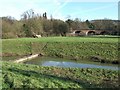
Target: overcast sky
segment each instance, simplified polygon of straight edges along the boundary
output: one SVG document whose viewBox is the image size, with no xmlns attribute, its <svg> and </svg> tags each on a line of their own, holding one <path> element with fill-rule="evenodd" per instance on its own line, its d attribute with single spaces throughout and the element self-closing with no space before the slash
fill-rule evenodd
<svg viewBox="0 0 120 90">
<path fill-rule="evenodd" d="M 97 0 L 65 0 L 0 0 L 0 17 L 3 16 L 10 16 L 14 17 L 14 18 L 19 20 L 21 17 L 22 13 L 26 11 L 26 10 L 33 9 L 35 13 L 38 13 L 42 15 L 45 12 L 47 12 L 47 15 L 49 19 L 52 14 L 53 18 L 65 20 L 69 18 L 73 19 L 78 18 L 82 20 L 86 20 L 86 19 L 90 20 L 97 19 L 103 19 L 105 18 L 117 20 L 118 18 L 118 1 L 120 0 L 99 0 L 99 2 L 97 2 Z"/>
</svg>

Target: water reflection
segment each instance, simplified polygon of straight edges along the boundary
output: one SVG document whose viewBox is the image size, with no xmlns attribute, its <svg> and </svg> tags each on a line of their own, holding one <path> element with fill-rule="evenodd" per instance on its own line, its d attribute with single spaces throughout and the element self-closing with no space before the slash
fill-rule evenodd
<svg viewBox="0 0 120 90">
<path fill-rule="evenodd" d="M 113 66 L 105 64 L 102 64 L 98 63 L 100 64 L 94 63 L 90 63 L 86 62 L 82 63 L 84 62 L 76 62 L 72 60 L 66 60 L 58 58 L 53 58 L 44 57 L 40 58 L 36 58 L 36 59 L 25 62 L 23 63 L 28 64 L 33 64 L 43 66 L 49 66 L 64 67 L 71 67 L 86 68 L 100 68 L 105 69 L 118 70 L 118 67 L 117 66 Z"/>
</svg>

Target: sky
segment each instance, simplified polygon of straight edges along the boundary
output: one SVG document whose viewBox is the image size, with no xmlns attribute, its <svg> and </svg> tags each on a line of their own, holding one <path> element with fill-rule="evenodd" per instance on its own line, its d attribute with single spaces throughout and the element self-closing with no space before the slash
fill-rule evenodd
<svg viewBox="0 0 120 90">
<path fill-rule="evenodd" d="M 45 12 L 47 12 L 47 16 L 49 19 L 52 14 L 52 17 L 56 19 L 67 20 L 68 18 L 73 19 L 78 18 L 83 21 L 88 19 L 89 20 L 100 19 L 104 19 L 104 18 L 116 20 L 118 19 L 118 4 L 119 0 L 98 0 L 100 1 L 94 0 L 61 0 L 0 0 L 0 17 L 5 16 L 11 16 L 18 20 L 20 20 L 21 16 L 24 12 L 28 10 L 33 9 L 33 10 L 37 15 L 37 13 L 42 15 Z"/>
</svg>

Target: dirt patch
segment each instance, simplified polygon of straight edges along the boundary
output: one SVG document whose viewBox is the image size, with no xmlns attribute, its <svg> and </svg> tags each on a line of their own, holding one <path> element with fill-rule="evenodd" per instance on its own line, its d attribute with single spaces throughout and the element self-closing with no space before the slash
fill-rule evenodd
<svg viewBox="0 0 120 90">
<path fill-rule="evenodd" d="M 0 53 L 0 57 L 2 57 L 2 53 Z"/>
<path fill-rule="evenodd" d="M 37 56 L 44 56 L 46 54 L 41 53 Z"/>
<path fill-rule="evenodd" d="M 91 60 L 95 62 L 105 63 L 118 64 L 119 64 L 119 61 L 118 60 L 110 61 L 107 60 L 99 56 L 91 56 L 90 59 Z"/>
<path fill-rule="evenodd" d="M 120 62 L 116 60 L 111 62 L 113 63 L 111 64 L 119 64 Z"/>
<path fill-rule="evenodd" d="M 32 54 L 20 55 L 21 54 L 11 53 L 4 53 L 0 54 L 0 56 L 4 57 L 8 57 L 17 56 L 24 57 L 32 55 Z"/>
<path fill-rule="evenodd" d="M 0 55 L 5 57 L 14 56 L 19 56 L 19 54 L 11 53 L 2 53 L 4 54 L 0 54 Z"/>
<path fill-rule="evenodd" d="M 105 60 L 101 57 L 99 56 L 92 56 L 89 58 L 95 62 L 101 62 L 102 60 L 103 64 Z"/>
</svg>

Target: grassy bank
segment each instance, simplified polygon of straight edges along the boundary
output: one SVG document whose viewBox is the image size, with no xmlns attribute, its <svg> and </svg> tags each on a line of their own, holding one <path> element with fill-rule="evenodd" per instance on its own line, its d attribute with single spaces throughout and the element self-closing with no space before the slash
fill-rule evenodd
<svg viewBox="0 0 120 90">
<path fill-rule="evenodd" d="M 98 42 L 113 43 L 118 43 L 118 38 L 120 38 L 119 36 L 110 36 L 112 37 L 108 36 L 104 37 L 106 36 L 90 36 L 92 37 L 88 36 L 90 37 L 44 37 L 37 39 L 39 38 L 17 38 L 18 41 L 22 42 L 26 41 L 25 42 L 35 41 L 33 42 Z M 16 37 L 15 39 L 3 39 L 3 41 L 16 41 Z"/>
<path fill-rule="evenodd" d="M 3 83 L 2 84 L 3 88 L 87 88 L 117 88 L 118 86 L 118 71 L 114 71 L 101 69 L 90 69 L 70 68 L 66 68 L 48 67 L 43 67 L 35 65 L 16 64 L 15 63 L 5 62 L 4 63 L 3 61 L 2 70 L 3 77 L 2 79 Z"/>
<path fill-rule="evenodd" d="M 113 62 L 118 60 L 118 38 L 114 37 L 108 37 L 102 38 L 104 37 L 99 38 L 95 37 L 44 37 L 42 38 L 29 38 L 11 39 L 4 39 L 2 43 L 3 47 L 3 56 L 6 55 L 10 56 L 11 55 L 27 55 L 31 54 L 42 53 L 47 56 L 52 56 L 56 57 L 67 58 L 77 60 L 83 59 L 84 60 L 92 59 L 96 58 L 96 56 L 98 61 L 103 60 L 106 62 Z"/>
</svg>

